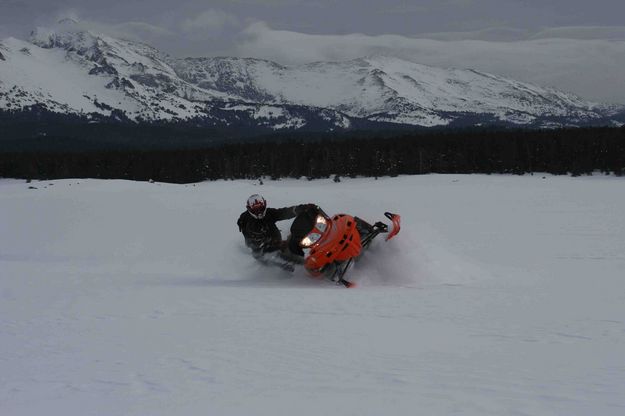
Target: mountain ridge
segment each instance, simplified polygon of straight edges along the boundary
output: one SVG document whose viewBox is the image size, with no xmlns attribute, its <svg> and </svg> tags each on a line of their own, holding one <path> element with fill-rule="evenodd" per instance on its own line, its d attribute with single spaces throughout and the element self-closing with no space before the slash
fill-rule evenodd
<svg viewBox="0 0 625 416">
<path fill-rule="evenodd" d="M 131 122 L 177 122 L 236 128 L 242 125 L 278 131 L 300 130 L 339 131 L 361 126 L 429 127 L 490 124 L 518 127 L 549 127 L 622 124 L 625 120 L 625 108 L 592 103 L 571 94 L 469 69 L 431 67 L 387 56 L 370 56 L 347 61 L 319 62 L 296 66 L 287 66 L 263 59 L 230 57 L 199 57 L 173 58 L 144 43 L 120 39 L 79 29 L 73 21 L 63 21 L 53 30 L 39 28 L 32 33 L 30 41 L 8 38 L 0 41 L 0 112 L 26 111 L 35 104 L 52 113 L 68 113 L 95 120 L 102 117 Z"/>
</svg>

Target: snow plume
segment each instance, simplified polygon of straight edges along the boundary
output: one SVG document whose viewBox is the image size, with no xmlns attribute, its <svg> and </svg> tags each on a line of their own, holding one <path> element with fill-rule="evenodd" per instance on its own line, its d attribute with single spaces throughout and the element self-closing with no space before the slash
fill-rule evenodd
<svg viewBox="0 0 625 416">
<path fill-rule="evenodd" d="M 410 231 L 402 233 L 402 239 L 397 238 L 386 243 L 382 243 L 382 237 L 369 248 L 359 261 L 355 263 L 350 273 L 353 277 L 349 277 L 363 287 L 388 286 L 395 286 L 418 287 L 428 281 L 431 276 L 427 269 L 427 255 L 422 244 L 417 241 Z"/>
</svg>

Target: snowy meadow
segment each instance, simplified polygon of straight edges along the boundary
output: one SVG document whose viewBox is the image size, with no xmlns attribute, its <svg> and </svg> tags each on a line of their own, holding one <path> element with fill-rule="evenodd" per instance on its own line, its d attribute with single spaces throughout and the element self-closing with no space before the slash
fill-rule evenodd
<svg viewBox="0 0 625 416">
<path fill-rule="evenodd" d="M 384 415 L 624 415 L 625 407 L 625 179 L 613 177 L 426 175 L 399 178 L 329 180 L 222 181 L 183 185 L 78 179 L 34 182 L 0 179 L 0 415 Z M 273 208 L 314 201 L 330 214 L 344 212 L 377 222 L 386 210 L 402 214 L 402 232 L 390 242 L 376 241 L 346 276 L 359 284 L 353 290 L 308 278 L 302 269 L 292 274 L 260 265 L 248 253 L 235 223 L 248 195 L 261 192 Z M 279 223 L 285 238 L 290 221 Z"/>
</svg>

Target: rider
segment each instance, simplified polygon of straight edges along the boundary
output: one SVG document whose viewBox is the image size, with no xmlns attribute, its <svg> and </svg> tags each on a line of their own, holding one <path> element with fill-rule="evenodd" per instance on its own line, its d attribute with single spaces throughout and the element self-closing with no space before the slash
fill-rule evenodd
<svg viewBox="0 0 625 416">
<path fill-rule="evenodd" d="M 266 201 L 260 194 L 254 194 L 249 197 L 246 204 L 246 211 L 241 214 L 237 222 L 240 232 L 242 232 L 247 246 L 251 248 L 255 257 L 259 257 L 266 253 L 285 249 L 285 242 L 283 242 L 281 234 L 275 223 L 279 221 L 291 219 L 315 204 L 306 204 L 280 208 L 268 208 Z"/>
</svg>

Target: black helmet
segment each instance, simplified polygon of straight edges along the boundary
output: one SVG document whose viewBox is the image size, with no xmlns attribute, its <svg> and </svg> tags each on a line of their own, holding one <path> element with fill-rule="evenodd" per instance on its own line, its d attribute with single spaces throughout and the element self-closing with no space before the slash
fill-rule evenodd
<svg viewBox="0 0 625 416">
<path fill-rule="evenodd" d="M 266 201 L 261 195 L 255 194 L 249 197 L 246 204 L 247 211 L 256 219 L 260 219 L 264 218 L 266 212 L 267 206 Z"/>
</svg>

